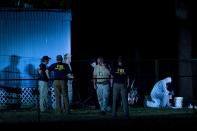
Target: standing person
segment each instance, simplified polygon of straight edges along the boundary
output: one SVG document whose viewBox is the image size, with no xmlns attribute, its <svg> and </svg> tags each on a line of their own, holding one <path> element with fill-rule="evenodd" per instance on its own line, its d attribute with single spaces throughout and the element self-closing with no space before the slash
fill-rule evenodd
<svg viewBox="0 0 197 131">
<path fill-rule="evenodd" d="M 113 86 L 113 95 L 112 112 L 112 117 L 116 117 L 117 115 L 117 105 L 119 94 L 121 95 L 122 104 L 123 106 L 124 116 L 127 118 L 129 115 L 128 98 L 127 86 L 128 88 L 129 86 L 129 78 L 128 71 L 126 67 L 123 63 L 123 60 L 121 56 L 119 58 L 118 56 L 117 62 L 113 68 L 112 69 Z"/>
<path fill-rule="evenodd" d="M 93 72 L 96 65 L 96 60 L 94 59 L 95 60 L 91 60 L 88 66 L 88 81 L 89 79 L 88 84 L 88 96 L 87 101 L 89 101 L 89 104 L 94 107 L 92 108 L 99 108 L 99 106 L 97 98 L 96 90 L 94 89 L 93 76 Z"/>
<path fill-rule="evenodd" d="M 70 70 L 68 65 L 64 63 L 62 63 L 63 59 L 64 58 L 60 55 L 58 55 L 57 54 L 56 59 L 57 62 L 52 64 L 48 69 L 47 75 L 49 76 L 48 72 L 54 71 L 52 72 L 54 72 L 54 80 L 53 85 L 55 93 L 56 105 L 56 112 L 59 113 L 64 112 L 64 109 L 66 114 L 70 114 L 69 105 L 68 96 L 67 79 L 69 74 L 71 74 Z M 65 108 L 61 108 L 61 106 L 62 102 L 64 106 L 64 107 Z M 61 96 L 63 96 L 63 102 L 62 101 Z"/>
<path fill-rule="evenodd" d="M 49 61 L 51 58 L 47 56 L 43 56 L 41 60 L 41 64 L 39 66 L 39 71 L 38 69 L 39 75 L 39 83 L 38 81 L 39 89 L 39 95 L 40 93 L 39 97 L 40 103 L 39 102 L 40 106 L 40 111 L 43 112 L 47 111 L 49 108 L 48 103 L 49 105 L 48 100 L 48 82 L 49 80 L 46 73 L 47 65 L 49 62 Z"/>
<path fill-rule="evenodd" d="M 64 57 L 64 61 L 63 62 L 67 64 L 68 64 L 69 68 L 70 72 L 69 70 L 70 74 L 66 75 L 68 76 L 67 87 L 68 85 L 68 92 L 69 104 L 70 106 L 73 105 L 73 79 L 74 77 L 73 76 L 71 64 L 71 55 L 69 54 L 65 54 Z"/>
<path fill-rule="evenodd" d="M 147 100 L 146 102 L 146 106 L 149 107 L 161 108 L 170 107 L 170 103 L 169 100 L 171 96 L 169 91 L 168 90 L 168 85 L 169 87 L 168 83 L 169 85 L 172 81 L 171 77 L 167 77 L 163 79 L 155 83 L 155 84 L 151 92 L 151 100 Z"/>
<path fill-rule="evenodd" d="M 108 105 L 109 103 L 110 85 L 109 87 L 110 81 L 110 79 L 111 77 L 109 69 L 107 69 L 104 63 L 104 61 L 102 57 L 98 57 L 97 60 L 97 64 L 94 68 L 93 75 L 93 83 L 94 89 L 96 89 L 97 96 L 100 107 L 101 113 L 103 115 L 105 115 L 107 111 L 110 111 L 110 109 Z"/>
</svg>

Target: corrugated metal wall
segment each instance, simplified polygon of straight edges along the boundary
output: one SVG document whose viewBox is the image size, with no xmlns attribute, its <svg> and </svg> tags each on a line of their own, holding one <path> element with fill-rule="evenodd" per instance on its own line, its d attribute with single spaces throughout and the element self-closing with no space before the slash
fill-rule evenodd
<svg viewBox="0 0 197 131">
<path fill-rule="evenodd" d="M 70 23 L 71 21 L 71 12 L 66 11 L 50 10 L 44 10 L 46 11 L 40 10 L 0 10 L 0 70 L 1 84 L 5 83 L 1 79 L 5 79 L 4 75 L 5 69 L 10 66 L 10 64 L 14 62 L 9 60 L 12 55 L 20 56 L 19 62 L 15 67 L 11 67 L 10 76 L 6 78 L 13 78 L 13 73 L 15 69 L 13 68 L 17 68 L 20 74 L 20 78 L 24 79 L 27 78 L 33 78 L 32 72 L 36 71 L 40 62 L 40 58 L 44 55 L 49 55 L 52 59 L 49 64 L 55 62 L 56 55 L 60 54 L 62 55 L 66 53 L 71 53 L 71 35 L 70 37 L 71 29 Z M 23 81 L 21 86 L 25 87 L 34 85 L 32 81 Z"/>
</svg>

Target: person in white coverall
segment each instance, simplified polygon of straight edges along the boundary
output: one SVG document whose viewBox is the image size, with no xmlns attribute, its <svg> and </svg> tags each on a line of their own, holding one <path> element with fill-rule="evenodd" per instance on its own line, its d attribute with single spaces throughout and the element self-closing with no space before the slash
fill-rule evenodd
<svg viewBox="0 0 197 131">
<path fill-rule="evenodd" d="M 169 101 L 170 97 L 170 93 L 167 88 L 168 87 L 168 83 L 169 85 L 172 81 L 171 77 L 168 77 L 164 79 L 157 82 L 156 83 L 153 88 L 151 92 L 151 100 L 147 100 L 146 102 L 146 106 L 149 107 L 161 108 L 170 107 L 170 103 Z"/>
<path fill-rule="evenodd" d="M 72 72 L 71 59 L 71 55 L 67 53 L 64 55 L 64 61 L 63 62 L 67 64 L 68 64 L 69 68 L 71 73 L 69 75 L 68 73 L 68 78 L 69 78 L 67 82 L 68 89 L 68 93 L 69 103 L 70 106 L 73 105 L 73 79 L 74 77 Z"/>
</svg>

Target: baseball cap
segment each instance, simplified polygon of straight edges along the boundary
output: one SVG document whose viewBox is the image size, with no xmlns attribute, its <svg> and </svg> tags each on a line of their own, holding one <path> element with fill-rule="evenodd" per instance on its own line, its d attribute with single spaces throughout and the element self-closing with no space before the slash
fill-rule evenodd
<svg viewBox="0 0 197 131">
<path fill-rule="evenodd" d="M 51 58 L 47 56 L 43 56 L 42 59 L 43 60 L 47 60 L 51 59 Z"/>
<path fill-rule="evenodd" d="M 56 60 L 61 61 L 63 60 L 62 55 L 57 55 L 56 58 Z"/>
</svg>

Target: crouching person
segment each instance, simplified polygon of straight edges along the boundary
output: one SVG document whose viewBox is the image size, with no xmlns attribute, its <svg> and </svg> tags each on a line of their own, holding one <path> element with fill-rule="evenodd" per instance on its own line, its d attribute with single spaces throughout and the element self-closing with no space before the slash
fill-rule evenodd
<svg viewBox="0 0 197 131">
<path fill-rule="evenodd" d="M 167 78 L 161 80 L 157 82 L 156 83 L 153 88 L 151 92 L 151 100 L 145 100 L 145 105 L 146 107 L 159 108 L 163 108 L 170 107 L 170 93 L 168 89 L 169 84 L 173 81 L 172 80 L 171 77 L 167 77 Z"/>
</svg>

